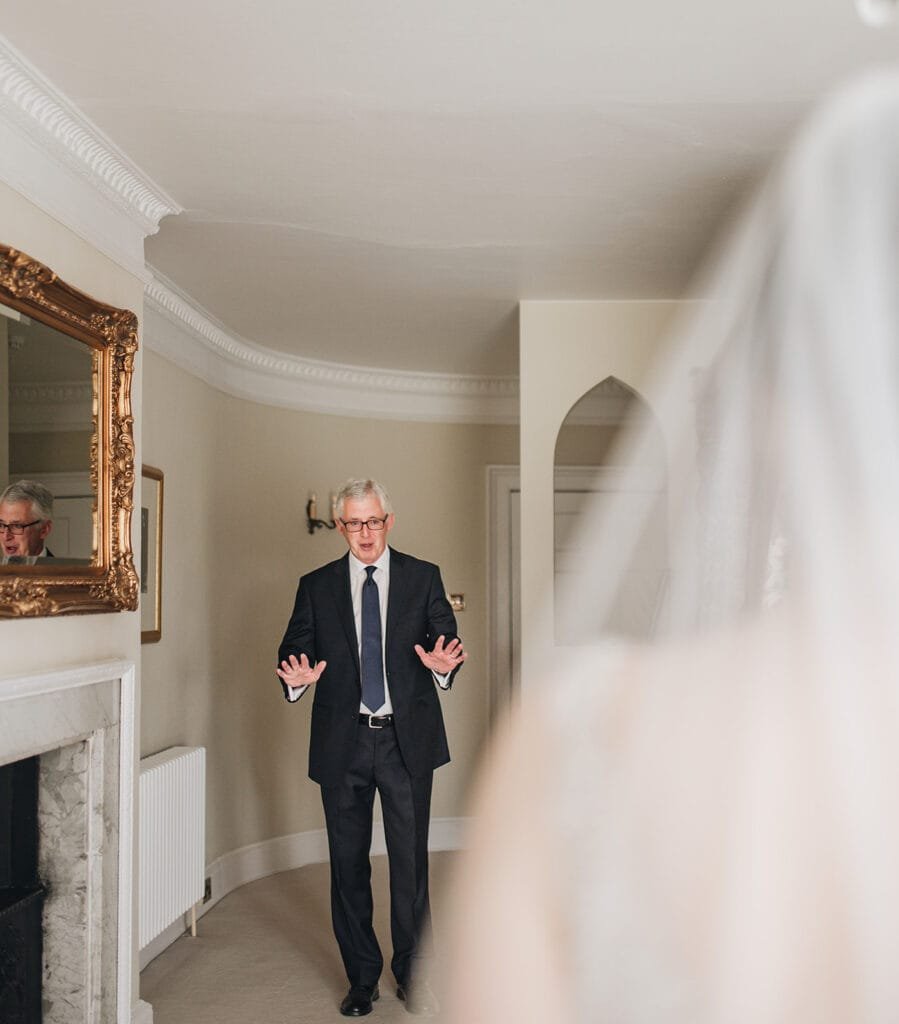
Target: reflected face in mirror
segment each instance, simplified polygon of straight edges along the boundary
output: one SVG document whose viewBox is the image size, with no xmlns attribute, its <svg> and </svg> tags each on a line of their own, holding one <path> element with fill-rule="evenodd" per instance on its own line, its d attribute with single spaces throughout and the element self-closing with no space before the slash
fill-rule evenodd
<svg viewBox="0 0 899 1024">
<path fill-rule="evenodd" d="M 52 521 L 39 519 L 35 514 L 35 509 L 30 503 L 22 501 L 6 502 L 0 503 L 0 543 L 4 557 L 19 556 L 39 556 L 44 549 L 45 540 L 52 528 Z"/>
</svg>

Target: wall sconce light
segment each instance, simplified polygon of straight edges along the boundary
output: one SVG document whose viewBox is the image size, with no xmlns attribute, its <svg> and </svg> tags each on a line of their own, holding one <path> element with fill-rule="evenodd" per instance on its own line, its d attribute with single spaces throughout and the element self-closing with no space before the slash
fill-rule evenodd
<svg viewBox="0 0 899 1024">
<path fill-rule="evenodd" d="M 336 528 L 336 494 L 330 493 L 330 512 L 331 516 L 330 520 L 317 519 L 317 497 L 315 492 L 311 492 L 306 505 L 306 513 L 307 527 L 309 534 L 314 534 L 316 529 L 324 527 L 331 530 Z"/>
</svg>

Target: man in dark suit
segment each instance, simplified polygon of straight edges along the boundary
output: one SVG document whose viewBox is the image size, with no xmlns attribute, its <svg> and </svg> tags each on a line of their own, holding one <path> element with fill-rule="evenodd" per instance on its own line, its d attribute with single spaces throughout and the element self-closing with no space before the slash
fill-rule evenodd
<svg viewBox="0 0 899 1024">
<path fill-rule="evenodd" d="M 351 480 L 340 490 L 336 502 L 336 526 L 348 543 L 348 554 L 300 578 L 293 612 L 279 650 L 279 674 L 288 700 L 295 701 L 314 684 L 309 762 L 309 776 L 320 784 L 330 849 L 332 922 L 351 988 L 339 1009 L 344 1016 L 368 1015 L 376 998 L 383 959 L 373 928 L 370 853 L 374 793 L 380 794 L 389 861 L 393 955 L 391 966 L 407 1011 L 427 1015 L 436 1012 L 436 1001 L 419 968 L 430 926 L 427 843 L 433 770 L 450 760 L 436 684 L 447 690 L 465 656 L 437 566 L 388 548 L 386 539 L 395 519 L 388 495 L 375 480 Z"/>
</svg>

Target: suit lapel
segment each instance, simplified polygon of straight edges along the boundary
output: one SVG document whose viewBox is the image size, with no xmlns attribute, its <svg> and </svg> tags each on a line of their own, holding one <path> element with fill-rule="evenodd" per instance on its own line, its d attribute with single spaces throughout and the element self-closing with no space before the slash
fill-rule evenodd
<svg viewBox="0 0 899 1024">
<path fill-rule="evenodd" d="M 388 649 L 392 638 L 395 634 L 395 627 L 402 616 L 405 605 L 409 597 L 409 583 L 406 559 L 402 554 L 390 548 L 390 581 L 388 597 L 386 636 Z"/>
<path fill-rule="evenodd" d="M 358 646 L 358 640 L 356 634 L 355 618 L 352 603 L 349 575 L 349 554 L 334 563 L 334 571 L 332 581 L 332 591 L 340 623 L 345 633 L 357 671 L 360 672 Z"/>
</svg>

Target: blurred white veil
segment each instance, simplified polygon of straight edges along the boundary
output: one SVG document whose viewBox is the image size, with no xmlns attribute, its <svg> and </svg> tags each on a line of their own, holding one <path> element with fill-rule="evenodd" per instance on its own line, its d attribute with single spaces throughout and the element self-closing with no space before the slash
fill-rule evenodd
<svg viewBox="0 0 899 1024">
<path fill-rule="evenodd" d="M 566 865 L 560 897 L 573 945 L 580 1020 L 809 1023 L 899 1021 L 899 75 L 881 71 L 840 92 L 811 119 L 734 230 L 704 286 L 698 314 L 684 327 L 653 391 L 669 454 L 667 505 L 669 568 L 652 634 L 623 654 L 616 681 L 608 687 L 586 647 L 573 651 L 556 702 L 566 751 L 559 808 Z M 599 628 L 626 592 L 647 522 L 614 505 L 588 526 L 606 537 L 594 570 L 606 581 L 595 611 Z M 656 444 L 656 434 L 639 430 L 625 441 L 626 461 L 641 464 L 641 447 Z M 561 601 L 584 601 L 575 584 Z M 597 703 L 598 717 L 585 708 L 585 693 Z"/>
<path fill-rule="evenodd" d="M 779 169 L 772 174 L 723 249 L 714 271 L 701 288 L 701 309 L 680 332 L 671 358 L 660 367 L 659 414 L 671 450 L 667 500 L 670 520 L 670 572 L 657 636 L 704 632 L 774 602 L 784 588 L 815 596 L 817 614 L 843 616 L 857 604 L 856 586 L 870 597 L 892 603 L 899 574 L 899 444 L 899 74 L 871 74 L 824 105 L 806 126 Z M 644 524 L 627 507 L 623 521 L 606 521 L 602 569 L 610 581 L 604 600 L 617 601 Z M 640 449 L 657 443 L 652 424 L 625 440 L 625 463 L 642 464 Z M 597 625 L 607 616 L 608 607 L 598 607 Z M 566 599 L 580 600 L 576 589 Z"/>
</svg>

